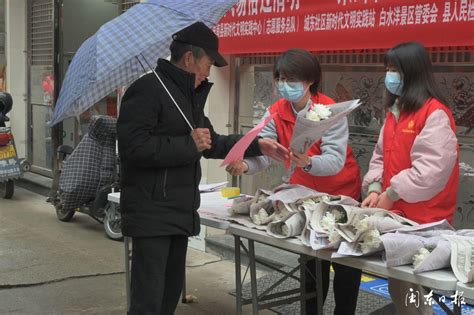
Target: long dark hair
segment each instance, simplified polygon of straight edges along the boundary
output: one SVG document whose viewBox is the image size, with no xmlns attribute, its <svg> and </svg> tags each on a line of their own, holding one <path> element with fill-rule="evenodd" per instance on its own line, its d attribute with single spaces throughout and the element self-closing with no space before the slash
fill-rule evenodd
<svg viewBox="0 0 474 315">
<path fill-rule="evenodd" d="M 273 76 L 274 80 L 278 80 L 281 74 L 289 80 L 294 80 L 312 82 L 312 83 L 309 89 L 312 96 L 317 93 L 321 79 L 321 67 L 318 58 L 314 55 L 307 51 L 302 49 L 290 49 L 283 53 L 278 59 L 274 67 Z"/>
<path fill-rule="evenodd" d="M 406 42 L 397 45 L 389 50 L 386 54 L 384 60 L 385 67 L 394 67 L 400 74 L 403 83 L 403 87 L 400 96 L 394 95 L 386 91 L 385 105 L 388 107 L 392 106 L 397 98 L 400 111 L 411 112 L 417 111 L 431 97 L 436 99 L 448 107 L 448 103 L 439 88 L 434 79 L 432 63 L 426 50 L 422 45 L 416 42 Z"/>
</svg>

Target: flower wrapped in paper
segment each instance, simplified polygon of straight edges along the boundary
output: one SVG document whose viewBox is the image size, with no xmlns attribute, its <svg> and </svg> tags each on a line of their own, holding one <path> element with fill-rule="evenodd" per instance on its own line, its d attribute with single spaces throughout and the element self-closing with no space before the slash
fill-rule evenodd
<svg viewBox="0 0 474 315">
<path fill-rule="evenodd" d="M 359 256 L 371 254 L 383 249 L 380 237 L 382 233 L 409 225 L 417 225 L 416 223 L 405 218 L 383 209 L 369 208 L 362 208 L 355 206 L 357 202 L 346 204 L 349 200 L 342 201 L 321 202 L 312 214 L 309 225 L 309 229 L 311 229 L 311 245 L 313 249 L 330 248 L 335 248 L 339 247 L 338 252 L 341 256 Z"/>
<path fill-rule="evenodd" d="M 258 225 L 264 225 L 272 221 L 275 211 L 270 200 L 267 199 L 269 195 L 266 191 L 259 189 L 256 194 L 253 201 L 250 205 L 250 217 L 253 222 Z"/>
<path fill-rule="evenodd" d="M 443 235 L 450 243 L 451 247 L 451 266 L 455 275 L 460 282 L 467 283 L 474 282 L 474 236 L 471 229 L 470 232 L 462 233 L 465 235 Z"/>
<path fill-rule="evenodd" d="M 346 116 L 360 105 L 359 100 L 355 100 L 343 102 L 327 106 L 319 104 L 312 104 L 308 109 L 300 111 L 297 116 L 290 144 L 292 149 L 302 153 L 323 137 L 324 134 L 335 124 Z M 294 165 L 291 163 L 286 175 L 283 180 L 288 183 L 294 171 Z"/>
<path fill-rule="evenodd" d="M 278 187 L 273 190 L 274 193 L 270 195 L 268 199 L 272 201 L 273 208 L 275 209 L 275 214 L 272 221 L 267 225 L 267 233 L 272 236 L 279 238 L 283 238 L 299 236 L 303 233 L 306 228 L 307 222 L 307 218 L 306 213 L 310 213 L 314 210 L 318 203 L 324 200 L 329 201 L 331 197 L 324 193 L 321 193 L 300 185 L 287 185 L 285 184 Z"/>
<path fill-rule="evenodd" d="M 455 234 L 454 228 L 445 220 L 414 226 L 401 228 L 389 233 L 382 235 L 381 239 L 384 245 L 385 251 L 385 259 L 387 267 L 391 267 L 410 264 L 413 264 L 413 257 L 418 254 L 420 248 L 435 248 L 428 256 L 418 257 L 417 265 L 413 272 L 419 272 L 438 269 L 449 265 L 449 247 L 446 253 L 446 246 L 447 241 L 441 235 Z"/>
<path fill-rule="evenodd" d="M 309 220 L 312 213 L 319 203 L 323 201 L 329 202 L 330 200 L 338 197 L 328 195 L 324 193 L 318 192 L 302 185 L 292 185 L 284 184 L 274 189 L 273 194 L 269 197 L 278 214 L 274 217 L 279 219 L 268 224 L 267 229 L 267 233 L 274 237 L 279 238 L 298 237 L 304 245 L 310 246 L 310 232 L 308 229 Z"/>
<path fill-rule="evenodd" d="M 272 222 L 267 225 L 267 233 L 272 236 L 278 238 L 286 238 L 300 236 L 302 233 L 306 225 L 306 217 L 304 211 L 302 212 L 296 212 L 290 213 L 285 217 L 278 221 Z"/>
<path fill-rule="evenodd" d="M 335 229 L 335 225 L 338 223 L 343 223 L 347 222 L 347 214 L 344 209 L 333 203 L 325 201 L 319 203 L 312 213 L 309 221 L 308 228 L 310 231 L 310 237 L 309 242 L 311 247 L 316 250 L 327 248 L 337 248 L 342 240 L 342 238 L 339 233 Z M 357 204 L 356 200 L 352 201 Z M 336 202 L 338 203 L 342 201 L 341 200 Z"/>
</svg>

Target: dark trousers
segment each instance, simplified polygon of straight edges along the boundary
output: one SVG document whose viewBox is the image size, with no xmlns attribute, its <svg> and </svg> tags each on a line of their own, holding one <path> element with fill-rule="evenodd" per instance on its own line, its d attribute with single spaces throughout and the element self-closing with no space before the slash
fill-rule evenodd
<svg viewBox="0 0 474 315">
<path fill-rule="evenodd" d="M 348 315 L 355 314 L 361 278 L 361 270 L 334 263 L 332 264 L 334 271 L 334 276 L 333 287 L 335 299 L 335 306 L 334 315 Z M 314 292 L 316 289 L 316 283 L 314 279 L 311 275 L 315 276 L 315 259 L 310 259 L 306 265 L 306 292 Z M 327 296 L 330 280 L 330 268 L 331 262 L 322 260 L 323 301 L 325 301 Z M 307 314 L 317 314 L 317 297 L 307 300 L 306 307 Z"/>
<path fill-rule="evenodd" d="M 131 302 L 129 314 L 150 314 L 163 315 L 174 314 L 182 289 L 184 279 L 186 254 L 188 241 L 188 236 L 177 235 L 175 236 L 164 236 L 145 238 L 133 238 L 132 245 L 131 291 Z"/>
</svg>

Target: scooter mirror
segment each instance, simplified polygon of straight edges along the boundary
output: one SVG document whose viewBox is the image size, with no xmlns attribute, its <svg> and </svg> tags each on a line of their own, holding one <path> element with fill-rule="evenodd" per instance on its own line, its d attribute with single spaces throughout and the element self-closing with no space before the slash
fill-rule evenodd
<svg viewBox="0 0 474 315">
<path fill-rule="evenodd" d="M 0 114 L 3 114 L 4 117 L 12 108 L 13 101 L 11 96 L 9 93 L 5 92 L 0 92 Z"/>
</svg>

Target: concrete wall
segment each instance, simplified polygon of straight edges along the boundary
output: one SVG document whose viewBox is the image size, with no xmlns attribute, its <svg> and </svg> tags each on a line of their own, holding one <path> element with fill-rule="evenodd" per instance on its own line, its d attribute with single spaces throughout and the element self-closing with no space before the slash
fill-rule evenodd
<svg viewBox="0 0 474 315">
<path fill-rule="evenodd" d="M 26 0 L 6 0 L 5 3 L 6 20 L 5 18 L 6 28 L 6 89 L 12 96 L 14 104 L 10 116 L 12 129 L 15 139 L 19 157 L 26 157 L 27 147 L 27 102 L 26 98 L 27 92 L 26 66 L 27 62 L 27 23 L 26 19 L 27 15 L 27 9 Z"/>
</svg>

